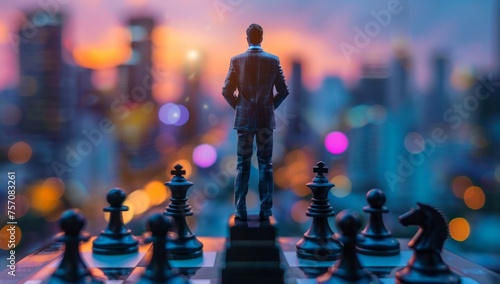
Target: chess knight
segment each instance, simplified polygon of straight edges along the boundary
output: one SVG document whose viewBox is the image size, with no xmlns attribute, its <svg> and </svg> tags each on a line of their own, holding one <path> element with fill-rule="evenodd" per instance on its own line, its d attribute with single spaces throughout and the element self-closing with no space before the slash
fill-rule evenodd
<svg viewBox="0 0 500 284">
<path fill-rule="evenodd" d="M 237 166 L 234 190 L 235 194 L 236 217 L 242 220 L 247 219 L 246 202 L 254 137 L 256 138 L 259 173 L 260 219 L 264 220 L 269 218 L 272 214 L 272 198 L 274 185 L 273 178 L 272 162 L 273 130 L 275 126 L 274 112 L 288 95 L 289 93 L 278 57 L 263 51 L 261 44 L 263 37 L 263 28 L 257 24 L 252 24 L 246 30 L 247 40 L 249 47 L 247 51 L 230 59 L 230 66 L 222 90 L 222 95 L 235 111 L 234 127 L 237 131 L 238 138 L 237 147 Z M 277 95 L 273 94 L 273 87 L 277 89 Z M 234 95 L 237 88 L 238 94 Z"/>
</svg>

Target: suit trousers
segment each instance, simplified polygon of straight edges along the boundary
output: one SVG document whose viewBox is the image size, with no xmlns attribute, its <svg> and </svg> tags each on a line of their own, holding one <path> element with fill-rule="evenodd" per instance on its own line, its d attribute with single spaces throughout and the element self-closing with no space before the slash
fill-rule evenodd
<svg viewBox="0 0 500 284">
<path fill-rule="evenodd" d="M 257 147 L 257 155 L 259 170 L 259 182 L 258 184 L 260 200 L 260 214 L 266 216 L 272 215 L 273 193 L 274 188 L 272 158 L 273 138 L 273 130 L 269 128 L 264 128 L 257 131 L 238 130 L 237 159 L 238 157 L 235 182 L 235 202 L 236 210 L 240 212 L 246 211 L 246 197 L 248 190 L 248 185 L 250 174 L 251 159 L 253 152 L 253 141 L 255 136 Z"/>
</svg>

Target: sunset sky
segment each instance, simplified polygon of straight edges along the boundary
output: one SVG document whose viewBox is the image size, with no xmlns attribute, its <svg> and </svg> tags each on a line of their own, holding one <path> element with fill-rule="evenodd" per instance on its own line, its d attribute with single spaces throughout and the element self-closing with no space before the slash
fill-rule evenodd
<svg viewBox="0 0 500 284">
<path fill-rule="evenodd" d="M 264 0 L 188 0 L 182 1 L 144 0 L 111 1 L 99 0 L 79 1 L 57 0 L 34 0 L 14 1 L 0 0 L 0 89 L 17 84 L 18 78 L 17 60 L 12 38 L 19 28 L 21 11 L 40 9 L 47 12 L 64 11 L 66 16 L 65 45 L 71 52 L 76 62 L 87 67 L 100 68 L 110 68 L 127 60 L 129 53 L 127 48 L 130 38 L 124 25 L 129 17 L 135 15 L 153 16 L 157 21 L 158 25 L 153 36 L 157 47 L 159 63 L 165 68 L 166 80 L 165 92 L 178 94 L 188 53 L 198 52 L 203 63 L 203 88 L 208 93 L 218 97 L 226 73 L 230 57 L 246 49 L 245 28 L 254 21 L 264 27 L 263 49 L 280 56 L 286 77 L 291 77 L 290 64 L 293 59 L 300 59 L 304 64 L 304 81 L 307 87 L 313 89 L 319 87 L 325 75 L 340 76 L 349 83 L 356 82 L 362 61 L 375 61 L 387 64 L 397 48 L 407 48 L 411 54 L 415 85 L 422 90 L 427 90 L 430 78 L 429 65 L 435 52 L 445 52 L 450 58 L 454 70 L 491 69 L 494 65 L 495 27 L 500 4 L 496 0 L 474 1 L 470 0 L 440 1 L 379 0 L 375 1 L 347 0 L 338 1 Z M 366 31 L 371 26 L 373 32 L 366 46 L 355 45 L 357 30 Z M 355 46 L 357 50 L 347 58 L 341 46 Z M 391 15 L 383 25 L 376 21 L 375 15 Z"/>
</svg>

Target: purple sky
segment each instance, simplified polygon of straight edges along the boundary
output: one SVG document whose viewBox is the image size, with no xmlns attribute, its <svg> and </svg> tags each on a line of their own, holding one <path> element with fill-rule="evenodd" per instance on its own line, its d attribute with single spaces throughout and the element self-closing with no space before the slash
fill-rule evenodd
<svg viewBox="0 0 500 284">
<path fill-rule="evenodd" d="M 381 0 L 373 1 L 363 0 L 319 1 L 285 0 L 270 1 L 262 0 L 186 0 L 182 1 L 144 0 L 111 1 L 99 0 L 78 1 L 60 0 L 34 0 L 14 1 L 0 0 L 0 63 L 0 88 L 17 81 L 15 55 L 8 34 L 16 32 L 16 18 L 21 10 L 41 8 L 47 11 L 61 10 L 66 11 L 69 19 L 66 34 L 71 46 L 79 46 L 95 42 L 102 42 L 109 28 L 120 25 L 131 15 L 142 14 L 155 16 L 159 23 L 171 29 L 179 40 L 172 40 L 172 58 L 185 57 L 185 52 L 194 49 L 201 50 L 211 68 L 206 70 L 207 89 L 211 92 L 220 89 L 230 56 L 245 50 L 244 30 L 252 22 L 260 23 L 265 29 L 263 48 L 280 56 L 287 76 L 290 76 L 289 63 L 295 57 L 304 61 L 304 81 L 309 88 L 318 88 L 324 75 L 338 75 L 353 83 L 359 74 L 361 63 L 366 60 L 388 63 L 394 52 L 394 46 L 406 45 L 412 57 L 412 67 L 417 87 L 426 90 L 429 82 L 429 64 L 435 52 L 442 51 L 450 57 L 453 69 L 491 69 L 496 58 L 494 50 L 497 19 L 500 3 L 494 0 L 475 1 L 471 0 L 439 1 L 423 0 Z M 374 19 L 373 13 L 387 10 L 392 5 L 400 12 L 392 15 L 386 26 L 380 26 L 375 36 L 370 37 L 368 46 L 360 48 L 347 59 L 339 46 L 347 44 L 356 47 L 354 43 L 357 28 L 364 30 Z M 177 69 L 174 65 L 170 71 L 179 73 L 182 64 L 177 63 Z"/>
</svg>

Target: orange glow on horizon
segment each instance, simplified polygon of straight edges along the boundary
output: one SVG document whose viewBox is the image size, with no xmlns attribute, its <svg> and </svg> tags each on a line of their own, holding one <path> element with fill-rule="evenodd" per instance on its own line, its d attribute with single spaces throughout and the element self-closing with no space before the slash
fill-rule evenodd
<svg viewBox="0 0 500 284">
<path fill-rule="evenodd" d="M 76 46 L 73 49 L 73 56 L 77 64 L 83 67 L 94 69 L 105 69 L 115 67 L 126 62 L 130 58 L 131 54 L 130 42 L 131 37 L 128 31 L 123 27 L 114 26 L 108 29 L 108 30 L 99 42 L 95 43 L 88 43 Z"/>
</svg>

